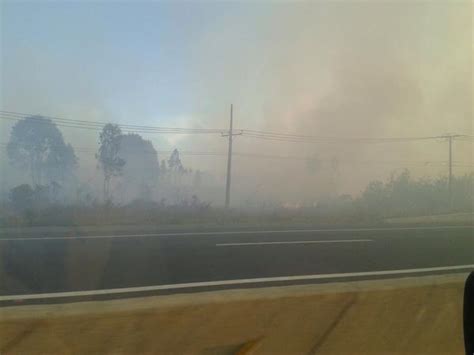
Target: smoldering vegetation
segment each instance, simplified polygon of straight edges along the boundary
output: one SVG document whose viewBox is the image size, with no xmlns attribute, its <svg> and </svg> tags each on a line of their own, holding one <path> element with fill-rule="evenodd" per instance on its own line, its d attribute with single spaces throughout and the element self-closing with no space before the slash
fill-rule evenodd
<svg viewBox="0 0 474 355">
<path fill-rule="evenodd" d="M 472 213 L 474 201 L 474 173 L 454 176 L 449 183 L 448 177 L 412 177 L 408 169 L 394 173 L 385 181 L 372 180 L 358 194 L 321 194 L 317 199 L 295 200 L 291 201 L 276 197 L 263 199 L 257 204 L 253 201 L 241 201 L 229 209 L 224 208 L 218 201 L 224 197 L 224 185 L 209 172 L 185 168 L 178 149 L 171 150 L 168 157 L 160 160 L 152 143 L 142 138 L 139 134 L 123 133 L 118 125 L 106 124 L 99 133 L 97 150 L 95 154 L 97 181 L 81 181 L 77 172 L 80 167 L 80 162 L 73 147 L 65 142 L 59 127 L 50 119 L 39 116 L 22 118 L 12 127 L 10 139 L 5 148 L 11 169 L 22 173 L 24 182 L 10 187 L 3 193 L 1 201 L 1 226 L 143 224 L 152 225 L 187 224 L 224 224 L 307 223 L 323 225 L 383 223 L 386 218 L 422 216 L 457 213 Z M 305 162 L 312 177 L 319 162 L 313 159 Z"/>
<path fill-rule="evenodd" d="M 56 114 L 66 120 L 0 111 L 0 226 L 31 225 L 247 223 L 377 223 L 388 218 L 473 212 L 472 45 L 472 4 L 465 2 L 332 2 L 199 4 L 121 4 L 122 12 L 114 5 L 103 4 L 81 16 L 77 11 L 57 16 L 64 4 L 56 3 L 37 16 L 34 8 L 10 4 L 5 6 L 3 46 L 5 50 L 2 109 Z M 231 209 L 224 209 L 227 153 L 227 141 L 215 127 L 228 129 L 228 104 L 235 103 L 235 129 L 249 128 L 234 140 Z M 184 127 L 188 129 L 136 129 L 132 123 Z M 448 179 L 448 137 L 453 137 L 452 179 Z M 75 41 L 62 41 L 77 36 L 90 45 L 77 56 Z M 124 51 L 123 38 L 127 38 L 132 49 Z M 102 13 L 117 20 L 103 23 Z"/>
</svg>

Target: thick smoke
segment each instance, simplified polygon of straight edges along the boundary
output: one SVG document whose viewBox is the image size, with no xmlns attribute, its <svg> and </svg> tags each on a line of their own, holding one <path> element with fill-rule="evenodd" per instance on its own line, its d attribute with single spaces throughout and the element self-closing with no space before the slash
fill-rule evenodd
<svg viewBox="0 0 474 355">
<path fill-rule="evenodd" d="M 197 30 L 183 26 L 190 43 L 175 43 L 180 52 L 192 59 L 190 68 L 177 62 L 175 71 L 186 73 L 180 87 L 165 81 L 157 81 L 156 85 L 166 85 L 170 92 L 185 92 L 188 101 L 181 104 L 187 109 L 165 124 L 169 126 L 227 128 L 230 103 L 235 106 L 235 127 L 327 137 L 402 137 L 435 136 L 448 133 L 472 134 L 472 3 L 398 2 L 316 2 L 312 3 L 219 3 L 202 5 L 202 13 L 213 19 Z M 429 164 L 447 160 L 447 144 L 441 141 L 381 144 L 364 144 L 335 140 L 330 143 L 316 144 L 264 141 L 240 136 L 235 139 L 234 152 L 288 157 L 288 159 L 235 157 L 233 187 L 236 204 L 272 200 L 296 203 L 315 200 L 323 196 L 357 192 L 371 180 L 387 178 L 391 173 L 407 167 L 417 176 L 446 175 L 447 167 Z M 101 78 L 100 72 L 89 70 L 86 61 L 83 70 L 72 73 L 68 65 L 54 67 L 46 51 L 35 53 L 25 47 L 19 65 L 25 70 L 13 72 L 13 59 L 3 61 L 3 85 L 13 83 L 14 90 L 2 93 L 2 107 L 9 109 L 81 119 L 152 125 L 161 125 L 160 108 L 141 98 L 139 83 L 130 84 L 130 99 L 110 106 L 120 82 L 120 75 L 111 84 Z M 218 136 L 166 136 L 144 135 L 144 139 L 152 141 L 160 159 L 168 159 L 164 150 L 227 152 L 226 139 Z M 182 156 L 183 163 L 188 167 L 205 171 L 213 175 L 212 183 L 220 190 L 225 180 L 226 156 Z M 70 97 L 53 100 L 56 88 L 47 86 L 48 75 L 64 76 L 69 71 L 72 81 Z M 97 132 L 65 130 L 65 139 L 75 145 L 97 147 Z M 81 179 L 100 182 L 93 155 L 80 156 Z M 104 71 L 129 72 L 138 71 L 137 80 L 154 73 L 153 67 L 126 67 L 119 57 L 117 65 L 104 62 Z M 472 143 L 459 141 L 455 145 L 455 161 L 472 164 Z M 170 6 L 174 12 L 189 16 L 185 9 L 189 4 L 182 3 Z M 130 115 L 131 108 L 139 108 L 137 115 Z M 140 37 L 140 27 L 133 34 Z M 90 53 L 93 58 L 102 53 Z M 8 132 L 6 124 L 1 132 Z"/>
</svg>

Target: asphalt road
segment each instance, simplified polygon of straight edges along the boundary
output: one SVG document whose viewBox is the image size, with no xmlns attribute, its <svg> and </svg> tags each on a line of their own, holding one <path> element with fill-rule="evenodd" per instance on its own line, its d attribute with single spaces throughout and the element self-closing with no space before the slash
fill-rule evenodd
<svg viewBox="0 0 474 355">
<path fill-rule="evenodd" d="M 206 289 L 267 286 L 278 284 L 308 283 L 407 276 L 467 271 L 474 269 L 474 229 L 471 225 L 450 227 L 364 228 L 283 230 L 217 230 L 198 232 L 186 231 L 127 233 L 73 235 L 64 231 L 52 233 L 46 231 L 30 234 L 0 233 L 0 302 L 5 303 L 26 299 L 37 300 L 79 297 L 100 297 L 200 291 Z"/>
</svg>

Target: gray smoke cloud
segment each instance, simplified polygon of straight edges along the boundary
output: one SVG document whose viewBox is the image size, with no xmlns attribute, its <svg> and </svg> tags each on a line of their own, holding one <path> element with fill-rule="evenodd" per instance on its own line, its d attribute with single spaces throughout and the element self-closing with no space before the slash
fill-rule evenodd
<svg viewBox="0 0 474 355">
<path fill-rule="evenodd" d="M 324 2 L 273 5 L 242 23 L 230 15 L 222 18 L 196 46 L 197 60 L 197 110 L 214 117 L 209 121 L 219 125 L 226 124 L 226 104 L 233 102 L 236 106 L 236 126 L 327 137 L 410 137 L 472 132 L 472 44 L 471 4 L 428 3 Z M 274 190 L 285 198 L 313 197 L 328 192 L 356 192 L 371 179 L 387 177 L 391 172 L 402 169 L 408 161 L 446 161 L 447 145 L 439 141 L 372 145 L 352 144 L 306 144 L 256 141 L 243 137 L 237 140 L 235 150 L 306 157 L 316 156 L 322 160 L 339 160 L 337 172 L 332 171 L 331 164 L 322 164 L 319 173 L 308 174 L 305 163 L 294 161 L 237 161 L 235 172 L 243 185 L 247 179 L 249 185 L 263 186 L 270 196 Z M 461 141 L 455 145 L 456 160 L 472 163 L 472 145 Z M 427 165 L 409 167 L 416 176 L 446 174 L 446 168 Z M 220 108 L 219 115 L 208 107 Z M 400 161 L 398 166 L 383 163 Z M 357 161 L 368 162 L 358 166 Z M 291 182 L 282 186 L 281 181 Z"/>
<path fill-rule="evenodd" d="M 189 50 L 193 65 L 185 70 L 189 75 L 184 89 L 191 94 L 190 111 L 174 119 L 173 126 L 227 128 L 230 103 L 235 106 L 235 127 L 327 137 L 397 137 L 434 136 L 447 133 L 472 134 L 472 4 L 468 2 L 329 2 L 307 3 L 218 3 L 202 5 L 220 14 L 194 35 Z M 312 144 L 264 141 L 242 136 L 235 138 L 234 151 L 239 152 L 294 157 L 299 159 L 247 158 L 236 156 L 234 162 L 234 190 L 239 201 L 268 200 L 299 202 L 333 194 L 356 193 L 371 180 L 385 178 L 407 166 L 416 176 L 446 174 L 446 167 L 419 164 L 412 166 L 406 162 L 447 161 L 447 145 L 441 141 L 366 145 L 351 143 Z M 77 99 L 75 103 L 54 102 L 47 91 L 29 90 L 32 82 L 48 81 L 37 69 L 48 65 L 47 55 L 35 55 L 34 65 L 14 79 L 23 90 L 2 91 L 3 107 L 22 107 L 26 111 L 83 119 L 135 123 L 132 117 L 111 112 L 104 103 L 113 88 L 101 81 L 100 73 L 71 73 L 76 84 Z M 182 150 L 227 152 L 226 139 L 218 136 L 143 136 L 152 140 L 158 151 L 177 147 Z M 212 172 L 223 185 L 225 175 L 225 156 L 207 157 L 183 156 L 183 162 L 188 166 Z M 74 145 L 96 145 L 96 133 L 82 131 L 80 137 L 72 130 L 64 129 L 65 138 Z M 455 160 L 472 165 L 472 142 L 455 142 Z M 85 157 L 80 160 L 85 178 L 94 175 L 95 160 Z M 13 72 L 4 74 L 5 82 L 13 81 Z M 2 125 L 2 134 L 6 136 L 7 126 Z M 177 11 L 187 4 L 176 4 Z M 466 172 L 459 167 L 457 173 Z"/>
</svg>

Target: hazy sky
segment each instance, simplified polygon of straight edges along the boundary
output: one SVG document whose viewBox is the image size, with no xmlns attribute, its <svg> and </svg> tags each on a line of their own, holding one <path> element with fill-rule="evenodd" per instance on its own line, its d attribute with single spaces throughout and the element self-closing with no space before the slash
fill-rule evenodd
<svg viewBox="0 0 474 355">
<path fill-rule="evenodd" d="M 472 134 L 472 3 L 467 1 L 454 3 L 446 1 L 416 2 L 337 1 L 304 3 L 250 1 L 234 2 L 19 2 L 3 1 L 2 6 L 1 29 L 1 86 L 0 105 L 3 110 L 37 113 L 79 119 L 180 127 L 227 127 L 229 103 L 234 103 L 237 128 L 260 129 L 320 136 L 353 137 L 387 137 L 426 136 L 454 133 Z M 341 162 L 340 191 L 351 191 L 363 185 L 372 176 L 381 177 L 404 166 L 386 166 L 379 161 L 445 161 L 446 145 L 440 142 L 382 146 L 316 145 L 257 141 L 240 136 L 236 142 L 236 150 L 285 155 L 317 156 L 324 160 L 336 158 Z M 287 176 L 290 167 L 280 161 L 237 160 L 235 174 L 255 187 L 272 177 L 276 183 Z M 225 151 L 225 140 L 219 137 L 150 137 L 158 150 L 177 146 L 183 149 L 205 151 Z M 74 145 L 95 145 L 96 136 L 86 131 L 69 131 L 64 134 Z M 331 176 L 306 174 L 301 163 L 297 180 L 304 184 L 325 186 Z M 189 160 L 190 165 L 201 165 L 222 175 L 224 159 Z M 460 142 L 456 147 L 456 160 L 472 163 L 472 145 Z M 363 168 L 343 165 L 344 161 L 378 161 Z M 439 174 L 446 170 L 417 167 L 419 174 Z M 1 122 L 2 142 L 8 139 L 8 125 Z"/>
</svg>

